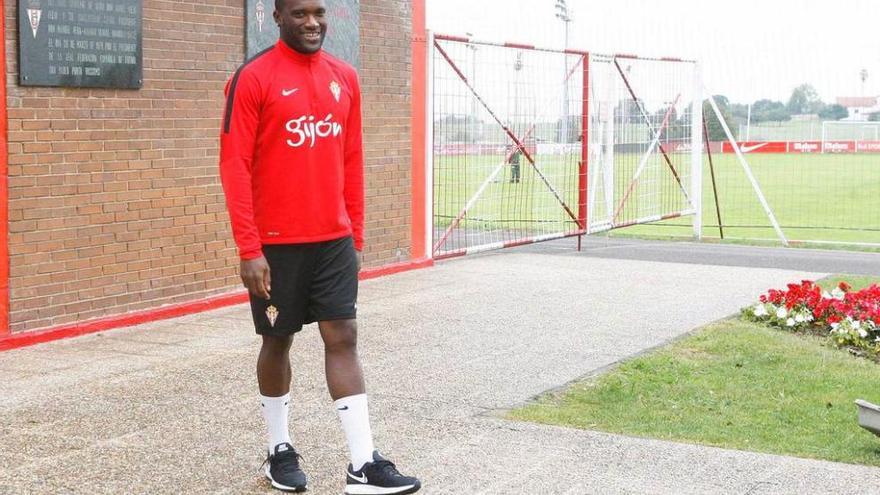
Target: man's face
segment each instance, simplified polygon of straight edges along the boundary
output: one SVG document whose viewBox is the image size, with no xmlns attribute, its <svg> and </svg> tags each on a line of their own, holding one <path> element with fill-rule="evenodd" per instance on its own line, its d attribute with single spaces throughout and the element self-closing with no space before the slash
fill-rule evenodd
<svg viewBox="0 0 880 495">
<path fill-rule="evenodd" d="M 321 48 L 327 31 L 326 8 L 324 0 L 280 0 L 280 8 L 276 9 L 273 16 L 280 29 L 280 38 L 290 47 L 303 54 L 311 54 L 316 52 Z"/>
</svg>

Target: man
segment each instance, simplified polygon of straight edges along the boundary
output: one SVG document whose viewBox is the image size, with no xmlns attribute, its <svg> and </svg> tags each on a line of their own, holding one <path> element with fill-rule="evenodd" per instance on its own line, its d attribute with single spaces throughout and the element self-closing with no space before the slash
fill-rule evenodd
<svg viewBox="0 0 880 495">
<path fill-rule="evenodd" d="M 305 324 L 317 321 L 325 349 L 325 367 L 327 384 L 345 434 L 351 457 L 346 476 L 346 494 L 412 494 L 420 488 L 420 480 L 403 475 L 373 448 L 363 376 L 357 353 L 356 304 L 360 251 L 363 247 L 364 205 L 361 94 L 355 69 L 321 50 L 327 27 L 325 0 L 276 0 L 274 18 L 281 31 L 279 42 L 245 63 L 227 83 L 227 99 L 221 137 L 220 171 L 236 243 L 239 250 L 241 279 L 249 291 L 256 332 L 263 337 L 257 371 L 263 413 L 269 434 L 265 474 L 275 488 L 286 491 L 304 491 L 308 485 L 288 430 L 291 371 L 289 353 L 293 337 Z"/>
<path fill-rule="evenodd" d="M 510 159 L 511 169 L 511 174 L 510 183 L 520 183 L 520 167 L 522 152 L 520 148 L 516 147 Z"/>
</svg>

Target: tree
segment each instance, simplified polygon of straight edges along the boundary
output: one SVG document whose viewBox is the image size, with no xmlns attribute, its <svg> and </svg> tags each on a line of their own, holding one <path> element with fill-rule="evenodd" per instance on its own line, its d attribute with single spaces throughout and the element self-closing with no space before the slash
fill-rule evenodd
<svg viewBox="0 0 880 495">
<path fill-rule="evenodd" d="M 556 123 L 556 134 L 558 142 L 567 143 L 578 143 L 581 139 L 581 128 L 582 124 L 581 117 L 576 115 L 569 115 L 567 121 L 568 121 L 567 125 L 562 125 L 565 121 L 565 117 L 560 117 Z M 563 136 L 563 128 L 567 132 L 567 136 Z"/>
<path fill-rule="evenodd" d="M 848 117 L 848 110 L 844 106 L 837 104 L 833 104 L 831 105 L 827 105 L 823 110 L 818 113 L 819 117 L 823 120 L 832 120 L 837 121 Z"/>
<path fill-rule="evenodd" d="M 722 126 L 715 113 L 709 101 L 707 99 L 703 104 L 703 113 L 710 141 L 726 141 L 727 137 Z M 737 138 L 737 127 L 730 108 L 729 99 L 722 95 L 715 95 L 714 98 L 724 119 L 728 125 L 735 139 Z"/>
<path fill-rule="evenodd" d="M 477 118 L 471 115 L 464 115 L 448 114 L 443 117 L 435 121 L 435 135 L 438 143 L 459 142 L 476 142 L 484 139 L 484 123 Z"/>
<path fill-rule="evenodd" d="M 637 102 L 628 98 L 620 101 L 615 109 L 615 123 L 644 123 L 644 118 L 641 109 L 642 102 Z"/>
<path fill-rule="evenodd" d="M 749 117 L 749 105 L 745 104 L 741 104 L 731 103 L 730 107 L 732 115 L 737 119 L 743 121 L 747 121 Z"/>
<path fill-rule="evenodd" d="M 869 115 L 869 121 L 872 122 L 880 122 L 880 112 L 874 112 Z"/>
<path fill-rule="evenodd" d="M 814 114 L 819 112 L 824 105 L 814 87 L 809 84 L 802 84 L 794 89 L 786 107 L 790 114 Z"/>
<path fill-rule="evenodd" d="M 767 99 L 763 99 L 755 102 L 752 107 L 752 121 L 757 123 L 762 122 L 779 122 L 791 120 L 791 115 L 787 106 L 780 102 Z"/>
</svg>

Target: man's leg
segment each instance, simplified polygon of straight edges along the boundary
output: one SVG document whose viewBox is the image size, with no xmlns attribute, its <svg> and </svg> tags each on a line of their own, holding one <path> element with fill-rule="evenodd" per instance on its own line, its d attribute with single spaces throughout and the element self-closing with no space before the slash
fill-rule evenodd
<svg viewBox="0 0 880 495">
<path fill-rule="evenodd" d="M 357 351 L 357 328 L 355 319 L 319 321 L 320 332 L 325 344 L 325 367 L 328 387 L 348 442 L 352 461 L 346 473 L 346 494 L 353 495 L 374 493 L 393 494 L 409 494 L 420 490 L 421 484 L 417 478 L 402 475 L 391 462 L 384 458 L 374 449 L 362 370 Z"/>
<path fill-rule="evenodd" d="M 275 397 L 288 394 L 292 375 L 289 358 L 289 352 L 294 335 L 284 336 L 277 336 L 263 335 L 261 348 L 257 364 L 257 376 L 261 395 Z"/>
<path fill-rule="evenodd" d="M 262 335 L 263 341 L 257 363 L 257 372 L 262 410 L 269 434 L 267 467 L 265 472 L 273 487 L 285 491 L 300 492 L 306 490 L 307 478 L 299 466 L 298 453 L 294 450 L 290 436 L 288 423 L 290 395 L 291 371 L 289 356 L 293 335 L 285 336 Z"/>
<path fill-rule="evenodd" d="M 369 419 L 367 400 L 362 370 L 357 351 L 357 327 L 355 319 L 319 321 L 320 332 L 325 346 L 325 370 L 328 388 L 337 410 L 348 442 L 353 466 L 358 470 L 364 464 L 373 460 L 373 442 Z"/>
<path fill-rule="evenodd" d="M 291 346 L 293 335 L 285 336 L 277 336 L 263 335 L 261 348 L 257 363 L 257 375 L 260 392 L 261 407 L 268 431 L 268 455 L 274 455 L 277 446 L 292 445 L 289 430 L 289 412 L 291 372 L 289 357 L 289 350 Z"/>
</svg>

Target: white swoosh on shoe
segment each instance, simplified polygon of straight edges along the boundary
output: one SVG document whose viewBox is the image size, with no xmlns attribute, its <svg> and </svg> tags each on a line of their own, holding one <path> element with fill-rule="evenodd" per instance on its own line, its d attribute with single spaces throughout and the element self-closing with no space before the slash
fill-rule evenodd
<svg viewBox="0 0 880 495">
<path fill-rule="evenodd" d="M 366 475 L 362 475 L 359 477 L 354 475 L 350 472 L 347 472 L 347 475 L 351 478 L 361 483 L 367 484 L 368 482 Z"/>
</svg>

